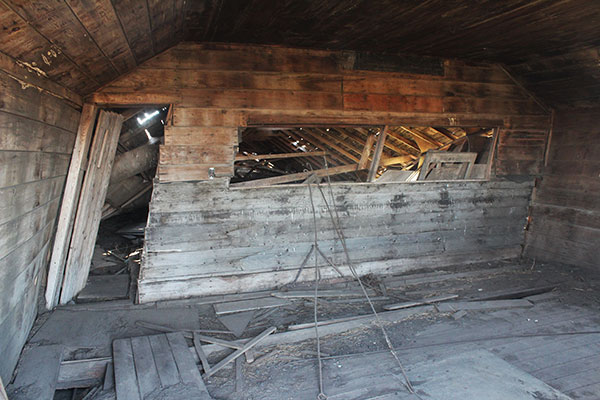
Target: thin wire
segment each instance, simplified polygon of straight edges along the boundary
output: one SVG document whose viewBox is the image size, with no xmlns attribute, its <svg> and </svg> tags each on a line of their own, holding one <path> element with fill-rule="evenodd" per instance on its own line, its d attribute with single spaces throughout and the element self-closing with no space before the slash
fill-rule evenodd
<svg viewBox="0 0 600 400">
<path fill-rule="evenodd" d="M 335 214 L 335 218 L 320 185 L 317 186 L 321 194 L 331 218 L 334 228 L 337 233 L 343 248 L 348 266 L 354 277 L 358 282 L 362 291 L 366 298 L 375 317 L 377 325 L 379 326 L 384 336 L 387 346 L 398 364 L 405 381 L 404 384 L 408 391 L 413 394 L 416 394 L 414 389 L 400 359 L 395 350 L 379 316 L 368 294 L 366 289 L 352 263 L 346 244 L 345 238 L 339 222 L 340 220 L 335 203 L 335 198 L 332 189 L 329 174 L 326 174 L 328 186 Z M 327 171 L 328 167 L 326 157 L 324 157 L 325 168 Z"/>
<path fill-rule="evenodd" d="M 318 251 L 314 251 L 315 269 L 315 280 L 314 303 L 314 312 L 315 334 L 317 346 L 318 369 L 319 375 L 319 393 L 317 397 L 318 400 L 325 400 L 327 397 L 324 392 L 323 386 L 323 382 L 322 359 L 320 345 L 320 339 L 318 331 L 318 290 L 320 277 L 318 263 Z M 314 248 L 318 250 L 317 224 L 316 217 L 316 212 L 313 199 L 311 184 L 307 184 L 309 191 L 310 201 L 313 215 L 314 233 Z"/>
</svg>

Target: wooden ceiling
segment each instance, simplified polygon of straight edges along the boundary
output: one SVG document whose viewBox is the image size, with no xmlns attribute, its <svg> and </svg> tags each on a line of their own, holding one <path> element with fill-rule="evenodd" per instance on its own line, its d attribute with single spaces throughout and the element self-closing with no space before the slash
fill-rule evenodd
<svg viewBox="0 0 600 400">
<path fill-rule="evenodd" d="M 249 0 L 244 2 L 224 0 L 0 0 L 0 51 L 80 94 L 88 94 L 151 57 L 182 40 L 274 44 L 303 47 L 425 55 L 502 63 L 530 89 L 550 105 L 592 105 L 600 103 L 599 34 L 600 2 L 587 0 L 475 0 L 471 1 L 425 0 L 421 1 L 373 0 Z"/>
</svg>

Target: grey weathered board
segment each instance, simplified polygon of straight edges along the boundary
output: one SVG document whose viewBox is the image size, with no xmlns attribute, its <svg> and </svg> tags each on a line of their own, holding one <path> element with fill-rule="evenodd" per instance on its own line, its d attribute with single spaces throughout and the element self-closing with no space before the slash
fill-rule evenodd
<svg viewBox="0 0 600 400">
<path fill-rule="evenodd" d="M 305 184 L 243 189 L 229 189 L 220 179 L 212 182 L 182 182 L 154 185 L 143 258 L 139 281 L 139 301 L 144 302 L 173 298 L 269 289 L 291 282 L 303 260 L 313 244 L 313 222 L 308 190 Z M 491 181 L 485 182 L 450 182 L 388 183 L 379 185 L 334 183 L 332 189 L 349 253 L 359 273 L 389 274 L 421 268 L 514 257 L 519 256 L 532 186 L 530 182 Z M 319 244 L 327 257 L 345 274 L 352 276 L 345 264 L 345 255 L 319 191 L 314 190 Z M 299 281 L 314 280 L 314 266 L 308 265 L 299 277 Z M 336 272 L 321 258 L 322 273 L 325 278 L 338 276 Z M 323 187 L 330 205 L 329 188 Z"/>
<path fill-rule="evenodd" d="M 127 298 L 129 287 L 129 276 L 126 274 L 121 274 L 119 275 L 95 275 L 89 277 L 85 288 L 78 294 L 77 298 L 78 302 L 90 302 L 105 301 L 117 299 L 123 299 Z"/>
<path fill-rule="evenodd" d="M 8 389 L 9 398 L 17 400 L 44 399 L 53 399 L 58 379 L 59 371 L 63 355 L 64 345 L 48 345 L 29 348 L 23 353 L 17 375 L 13 383 Z"/>
<path fill-rule="evenodd" d="M 197 366 L 182 334 L 176 332 L 164 334 L 114 340 L 113 345 L 114 371 L 117 400 L 141 400 L 149 398 L 169 400 L 198 399 L 211 399 L 205 386 Z"/>
</svg>

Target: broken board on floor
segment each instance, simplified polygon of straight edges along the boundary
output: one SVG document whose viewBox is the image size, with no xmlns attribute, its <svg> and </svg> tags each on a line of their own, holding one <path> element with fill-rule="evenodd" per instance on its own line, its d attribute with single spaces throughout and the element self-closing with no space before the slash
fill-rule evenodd
<svg viewBox="0 0 600 400">
<path fill-rule="evenodd" d="M 151 399 L 172 400 L 179 400 L 192 399 L 207 400 L 211 399 L 183 335 L 179 332 L 114 340 L 113 345 L 113 353 L 115 381 L 117 400 L 147 400 Z"/>
<path fill-rule="evenodd" d="M 9 398 L 16 400 L 21 399 L 25 400 L 34 399 L 53 399 L 58 379 L 59 371 L 63 355 L 64 346 L 60 345 L 47 345 L 29 348 L 23 354 L 17 371 L 17 375 L 12 385 L 8 387 Z"/>
</svg>

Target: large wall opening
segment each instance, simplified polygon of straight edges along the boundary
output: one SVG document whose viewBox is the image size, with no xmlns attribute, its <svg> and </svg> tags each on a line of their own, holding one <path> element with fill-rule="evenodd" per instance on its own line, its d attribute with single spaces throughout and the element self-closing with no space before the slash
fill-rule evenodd
<svg viewBox="0 0 600 400">
<path fill-rule="evenodd" d="M 496 129 L 488 127 L 459 127 L 373 126 L 305 126 L 283 127 L 255 126 L 240 130 L 239 152 L 236 156 L 234 174 L 231 181 L 233 187 L 243 187 L 284 183 L 301 183 L 309 179 L 315 183 L 314 174 L 320 180 L 325 177 L 334 182 L 391 182 L 395 181 L 483 179 L 489 179 Z"/>
</svg>

